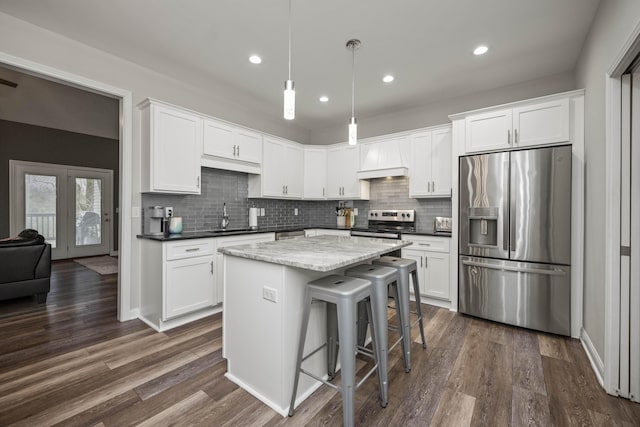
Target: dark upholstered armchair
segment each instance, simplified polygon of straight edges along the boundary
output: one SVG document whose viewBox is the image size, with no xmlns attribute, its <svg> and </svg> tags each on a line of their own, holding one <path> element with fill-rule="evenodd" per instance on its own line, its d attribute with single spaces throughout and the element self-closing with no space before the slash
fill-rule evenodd
<svg viewBox="0 0 640 427">
<path fill-rule="evenodd" d="M 0 300 L 4 300 L 14 298 L 32 295 L 36 296 L 37 303 L 45 303 L 50 289 L 51 257 L 51 245 L 44 242 L 42 235 L 35 238 L 19 238 L 0 241 Z"/>
</svg>

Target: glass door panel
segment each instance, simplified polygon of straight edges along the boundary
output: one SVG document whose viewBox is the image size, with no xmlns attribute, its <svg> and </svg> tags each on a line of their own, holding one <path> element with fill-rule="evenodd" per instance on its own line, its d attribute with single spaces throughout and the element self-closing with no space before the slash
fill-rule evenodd
<svg viewBox="0 0 640 427">
<path fill-rule="evenodd" d="M 25 184 L 25 228 L 33 229 L 37 230 L 54 249 L 57 247 L 57 177 L 54 175 L 39 175 L 26 173 L 24 176 Z"/>
<path fill-rule="evenodd" d="M 102 243 L 102 229 L 101 225 L 102 199 L 102 182 L 100 179 L 86 178 L 75 178 L 75 216 L 76 220 L 75 229 L 76 229 L 75 238 L 76 246 L 93 245 Z"/>
</svg>

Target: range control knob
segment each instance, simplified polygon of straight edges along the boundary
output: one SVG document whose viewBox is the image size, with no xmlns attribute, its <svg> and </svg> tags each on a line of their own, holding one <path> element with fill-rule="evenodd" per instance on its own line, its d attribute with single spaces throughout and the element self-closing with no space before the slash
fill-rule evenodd
<svg viewBox="0 0 640 427">
<path fill-rule="evenodd" d="M 404 218 L 406 216 L 405 213 L 402 213 L 401 217 L 402 216 Z"/>
</svg>

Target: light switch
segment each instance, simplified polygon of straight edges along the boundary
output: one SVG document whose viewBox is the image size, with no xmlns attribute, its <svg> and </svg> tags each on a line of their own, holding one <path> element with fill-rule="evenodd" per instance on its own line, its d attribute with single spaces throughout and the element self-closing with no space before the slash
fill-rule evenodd
<svg viewBox="0 0 640 427">
<path fill-rule="evenodd" d="M 265 208 L 260 208 L 260 216 L 265 216 Z"/>
<path fill-rule="evenodd" d="M 132 206 L 131 217 L 134 218 L 139 218 L 140 216 L 140 207 L 134 206 L 133 208 Z"/>
<path fill-rule="evenodd" d="M 298 214 L 298 208 L 294 208 L 294 215 L 297 216 Z"/>
</svg>

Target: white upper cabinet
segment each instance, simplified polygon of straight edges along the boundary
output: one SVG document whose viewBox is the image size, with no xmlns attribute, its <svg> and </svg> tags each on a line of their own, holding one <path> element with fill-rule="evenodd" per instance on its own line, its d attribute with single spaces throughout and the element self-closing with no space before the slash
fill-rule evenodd
<svg viewBox="0 0 640 427">
<path fill-rule="evenodd" d="M 411 162 L 409 172 L 409 196 L 413 198 L 422 197 L 451 197 L 452 174 L 451 167 L 451 126 L 418 133 L 411 136 Z"/>
<path fill-rule="evenodd" d="M 357 172 L 359 160 L 358 146 L 342 145 L 331 146 L 327 151 L 327 159 L 328 163 L 327 174 L 327 198 L 332 200 L 347 199 L 356 199 L 369 200 L 369 182 L 358 179 Z"/>
<path fill-rule="evenodd" d="M 360 168 L 357 175 L 360 179 L 378 178 L 388 176 L 400 176 L 407 175 L 409 163 L 410 141 L 408 137 L 404 136 L 362 143 L 360 146 Z"/>
<path fill-rule="evenodd" d="M 303 170 L 304 178 L 303 182 L 304 186 L 303 197 L 306 199 L 315 199 L 322 200 L 326 198 L 327 176 L 327 147 L 312 147 L 306 146 L 304 149 L 304 165 Z"/>
<path fill-rule="evenodd" d="M 465 118 L 465 142 L 466 152 L 478 152 L 566 142 L 570 141 L 569 127 L 570 123 L 569 101 L 566 97 L 543 102 L 536 102 L 519 104 L 511 108 L 506 108 L 469 114 Z"/>
<path fill-rule="evenodd" d="M 290 198 L 302 198 L 303 192 L 303 150 L 300 144 L 264 136 L 263 145 L 262 170 L 261 175 L 249 175 L 249 197 Z"/>
<path fill-rule="evenodd" d="M 200 155 L 202 148 L 202 118 L 192 113 L 154 100 L 147 100 L 140 105 L 142 119 L 141 126 L 142 148 L 142 175 L 141 192 L 188 194 L 200 194 Z"/>
<path fill-rule="evenodd" d="M 202 162 L 203 166 L 207 166 L 250 173 L 259 173 L 259 166 L 261 162 L 262 148 L 262 135 L 259 133 L 218 121 L 209 119 L 205 119 L 203 125 L 203 153 Z"/>
<path fill-rule="evenodd" d="M 568 142 L 570 138 L 569 126 L 570 128 L 569 100 L 565 98 L 559 100 L 514 108 L 513 113 L 514 144 L 522 147 L 535 145 Z"/>
</svg>

